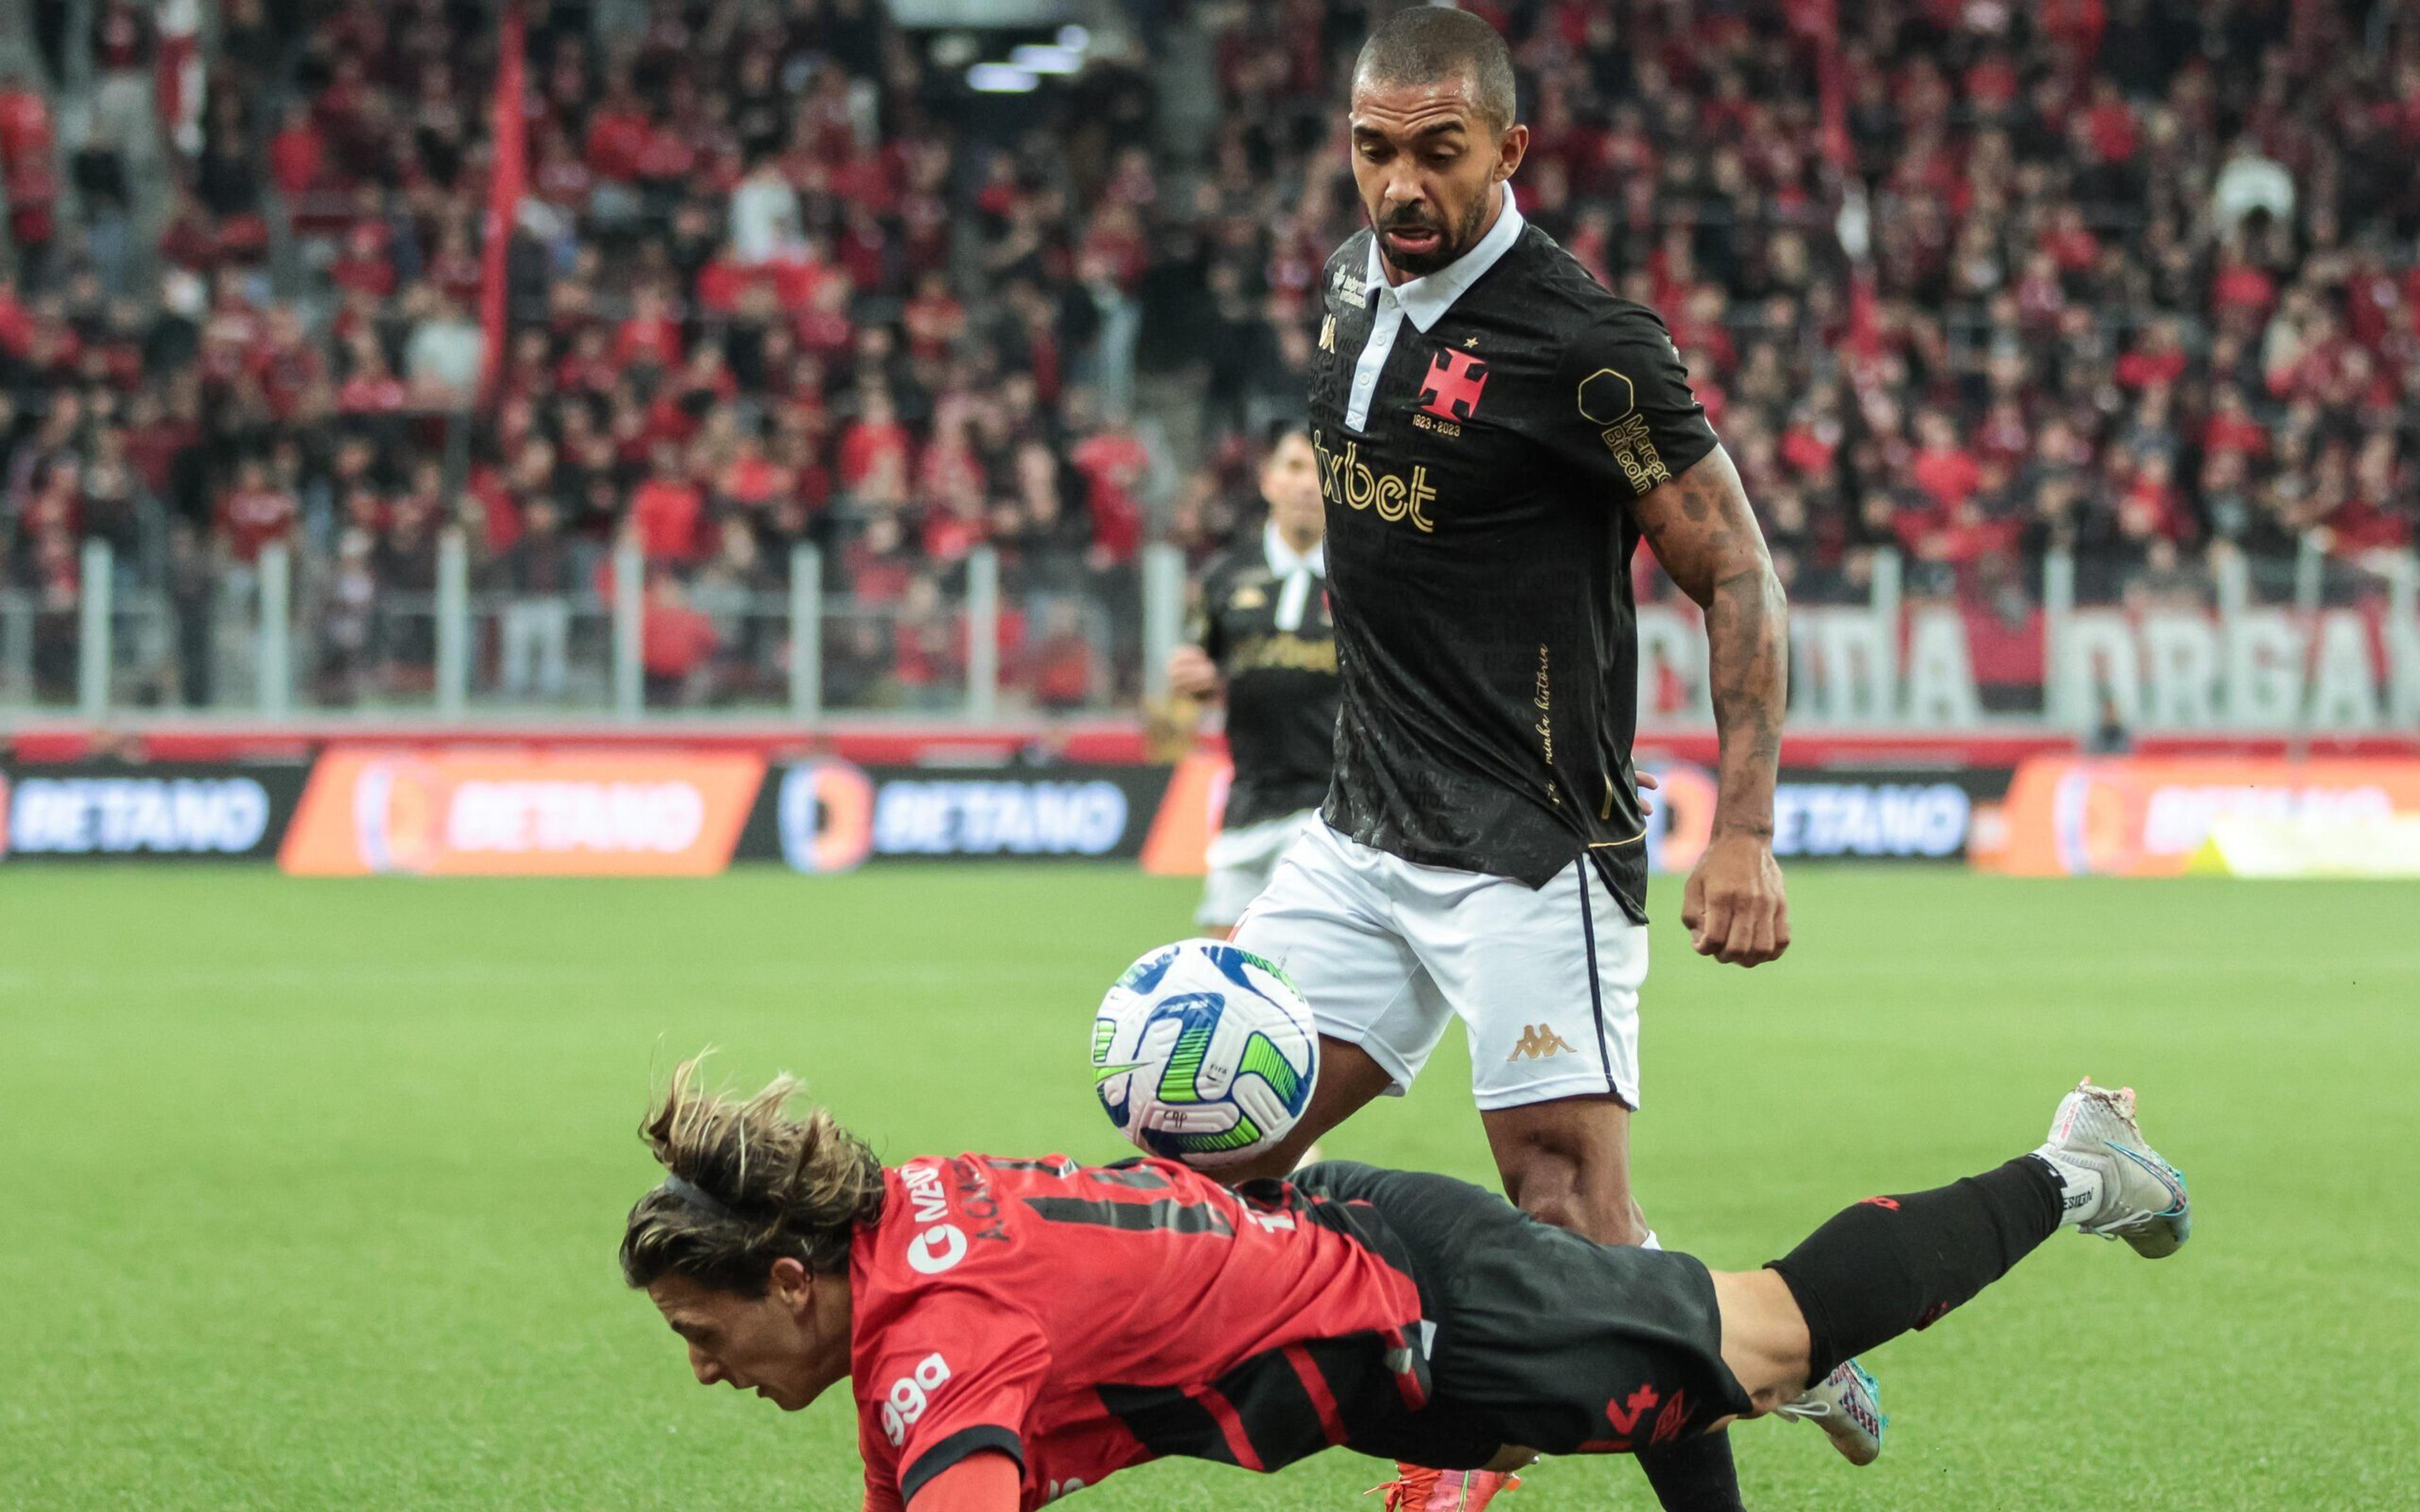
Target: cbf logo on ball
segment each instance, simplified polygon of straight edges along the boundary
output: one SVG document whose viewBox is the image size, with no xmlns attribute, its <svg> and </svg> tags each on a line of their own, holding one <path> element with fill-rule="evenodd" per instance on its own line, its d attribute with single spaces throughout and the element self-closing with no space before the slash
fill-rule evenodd
<svg viewBox="0 0 2420 1512">
<path fill-rule="evenodd" d="M 1096 1092 L 1114 1124 L 1142 1150 L 1205 1168 L 1239 1165 L 1265 1153 L 1289 1134 L 1308 1104 L 1317 1073 L 1317 1036 L 1309 1006 L 1280 968 L 1265 959 L 1220 941 L 1192 940 L 1159 948 L 1139 960 L 1109 988 L 1094 1022 L 1092 1057 Z"/>
</svg>

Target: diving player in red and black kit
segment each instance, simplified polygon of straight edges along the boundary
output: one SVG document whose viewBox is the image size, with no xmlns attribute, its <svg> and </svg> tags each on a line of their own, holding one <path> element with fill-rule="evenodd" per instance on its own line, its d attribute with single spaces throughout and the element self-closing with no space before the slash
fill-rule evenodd
<svg viewBox="0 0 2420 1512">
<path fill-rule="evenodd" d="M 1789 1402 L 1844 1358 L 1939 1320 L 2063 1226 L 2118 1239 L 2154 1258 L 2175 1252 L 2191 1228 L 2183 1178 L 2142 1140 L 2131 1094 L 2084 1084 L 2063 1100 L 2039 1149 L 1949 1186 L 1857 1202 L 1763 1270 L 1723 1273 L 1684 1254 L 1601 1244 L 1527 1216 L 1495 1195 L 1453 1180 L 1334 1162 L 1232 1190 L 1176 1163 L 1139 1160 L 1090 1168 L 1064 1158 L 923 1157 L 889 1170 L 820 1107 L 792 1117 L 787 1077 L 742 1103 L 700 1091 L 690 1061 L 642 1132 L 669 1175 L 631 1209 L 621 1248 L 622 1270 L 686 1342 L 694 1376 L 799 1410 L 845 1377 L 857 1400 L 867 1512 L 1025 1512 L 1149 1458 L 1177 1454 L 1267 1472 L 1331 1446 L 1448 1468 L 1514 1467 L 1538 1454 L 1625 1453 L 1683 1442 Z"/>
</svg>

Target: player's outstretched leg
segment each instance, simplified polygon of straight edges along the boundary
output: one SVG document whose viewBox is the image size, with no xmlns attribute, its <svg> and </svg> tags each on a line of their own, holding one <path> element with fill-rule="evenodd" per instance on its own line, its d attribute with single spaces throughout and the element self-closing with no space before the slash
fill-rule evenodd
<svg viewBox="0 0 2420 1512">
<path fill-rule="evenodd" d="M 2136 1121 L 2133 1091 L 2096 1087 L 2087 1079 L 2059 1103 L 2048 1139 L 2034 1151 L 1982 1174 L 1931 1191 L 1868 1198 L 1835 1216 L 1763 1273 L 1715 1275 L 1722 1310 L 1724 1357 L 1760 1411 L 1775 1411 L 1854 1355 L 1911 1331 L 1926 1328 L 1999 1277 L 2061 1227 L 2127 1242 L 2153 1259 L 2173 1254 L 2191 1234 L 2190 1202 L 2183 1175 L 2147 1143 Z"/>
</svg>

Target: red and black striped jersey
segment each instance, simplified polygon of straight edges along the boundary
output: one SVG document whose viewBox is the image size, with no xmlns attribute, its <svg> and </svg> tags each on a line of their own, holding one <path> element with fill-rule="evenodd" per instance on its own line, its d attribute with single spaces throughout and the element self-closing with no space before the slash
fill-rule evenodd
<svg viewBox="0 0 2420 1512">
<path fill-rule="evenodd" d="M 1430 1395 L 1419 1292 L 1399 1242 L 1365 1203 L 1330 1201 L 1269 1182 L 1242 1196 L 1176 1163 L 1138 1160 L 1092 1168 L 1057 1155 L 1030 1161 L 970 1154 L 916 1159 L 885 1175 L 889 1195 L 879 1221 L 860 1230 L 852 1249 L 852 1372 L 871 1512 L 898 1512 L 930 1478 L 977 1451 L 1005 1451 L 1022 1466 L 1022 1508 L 1035 1508 L 1135 1463 L 1176 1454 L 1265 1471 L 1349 1440 L 1392 1440 Z"/>
</svg>

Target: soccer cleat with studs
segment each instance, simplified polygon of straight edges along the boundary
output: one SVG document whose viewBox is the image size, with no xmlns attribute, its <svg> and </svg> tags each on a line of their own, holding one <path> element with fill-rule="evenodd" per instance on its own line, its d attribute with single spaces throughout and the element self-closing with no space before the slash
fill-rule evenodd
<svg viewBox="0 0 2420 1512">
<path fill-rule="evenodd" d="M 2138 1124 L 2133 1089 L 2097 1087 L 2086 1077 L 2059 1103 L 2046 1140 L 2036 1153 L 2055 1163 L 2067 1160 L 2097 1170 L 2103 1176 L 2101 1195 L 2088 1211 L 2076 1215 L 2079 1231 L 2109 1240 L 2122 1240 L 2145 1257 L 2159 1258 L 2174 1254 L 2191 1237 L 2191 1207 L 2184 1174 L 2149 1147 Z"/>
<path fill-rule="evenodd" d="M 1812 1421 L 1828 1435 L 1835 1448 L 1854 1466 L 1869 1466 L 1880 1455 L 1888 1419 L 1880 1410 L 1878 1382 L 1854 1358 L 1838 1365 L 1824 1381 L 1816 1383 L 1795 1400 L 1774 1410 L 1776 1415 L 1795 1421 Z"/>
<path fill-rule="evenodd" d="M 1366 1494 L 1385 1493 L 1384 1512 L 1481 1512 L 1498 1492 L 1519 1487 L 1518 1475 L 1483 1470 L 1463 1471 L 1441 1471 L 1398 1463 L 1398 1478 L 1371 1489 Z"/>
</svg>

